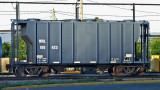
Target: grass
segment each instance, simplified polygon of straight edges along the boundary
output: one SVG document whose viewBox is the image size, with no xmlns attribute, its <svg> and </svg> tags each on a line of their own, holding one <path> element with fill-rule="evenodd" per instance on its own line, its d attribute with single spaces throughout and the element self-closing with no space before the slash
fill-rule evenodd
<svg viewBox="0 0 160 90">
<path fill-rule="evenodd" d="M 4 82 L 0 83 L 0 89 L 7 87 L 11 87 L 22 86 L 38 85 L 52 84 L 59 84 L 72 83 L 79 83 L 92 82 L 100 82 L 98 79 L 94 78 L 88 78 L 86 79 L 81 79 L 73 80 L 59 81 L 53 81 L 49 80 L 45 81 L 28 81 L 24 82 L 14 83 L 11 84 L 7 82 Z"/>
<path fill-rule="evenodd" d="M 61 81 L 63 80 L 57 81 L 59 80 L 55 81 L 51 80 L 39 81 L 32 81 L 20 82 L 9 84 L 11 83 L 5 82 L 1 82 L 0 85 L 0 89 L 8 87 L 24 86 L 36 85 L 40 85 L 53 84 L 59 84 L 74 83 L 80 83 L 95 82 L 101 82 L 99 79 L 95 78 L 87 78 L 85 79 L 81 79 L 69 80 L 65 80 Z M 122 78 L 116 77 L 113 78 L 115 79 L 109 79 L 107 82 L 122 81 Z"/>
<path fill-rule="evenodd" d="M 12 83 L 5 82 L 1 82 L 0 85 L 0 90 L 2 89 L 6 90 L 11 89 L 20 89 L 20 88 L 22 89 L 27 87 L 30 88 L 50 87 L 68 86 L 73 85 L 90 85 L 105 84 L 122 84 L 137 83 L 153 83 L 160 82 L 160 80 L 147 80 L 131 81 L 126 81 L 121 78 L 117 77 L 114 77 L 114 79 L 109 79 L 106 81 L 101 80 L 94 78 L 79 79 L 69 80 L 68 79 L 64 81 L 65 80 L 61 81 L 63 80 L 60 81 L 60 80 L 55 81 L 57 80 L 51 81 L 52 80 L 40 81 L 33 81 L 21 82 L 10 84 Z"/>
<path fill-rule="evenodd" d="M 114 81 L 123 81 L 123 79 L 118 77 L 114 77 Z"/>
</svg>

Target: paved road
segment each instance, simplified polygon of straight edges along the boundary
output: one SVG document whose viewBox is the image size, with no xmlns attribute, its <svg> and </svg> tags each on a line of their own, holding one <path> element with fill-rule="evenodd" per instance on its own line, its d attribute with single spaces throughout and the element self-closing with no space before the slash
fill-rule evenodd
<svg viewBox="0 0 160 90">
<path fill-rule="evenodd" d="M 40 88 L 32 88 L 20 89 L 23 90 L 160 90 L 160 83 L 140 83 L 138 84 L 112 84 L 108 85 L 110 84 L 106 85 L 108 84 L 102 85 L 88 85 L 74 86 L 68 86 L 54 87 Z"/>
</svg>

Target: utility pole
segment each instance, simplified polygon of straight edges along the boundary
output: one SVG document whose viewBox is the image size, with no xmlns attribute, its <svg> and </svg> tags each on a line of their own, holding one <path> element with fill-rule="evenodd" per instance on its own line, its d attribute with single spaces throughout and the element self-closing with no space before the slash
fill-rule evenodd
<svg viewBox="0 0 160 90">
<path fill-rule="evenodd" d="M 16 20 L 18 21 L 20 19 L 19 10 L 19 3 L 17 1 L 16 6 Z"/>
<path fill-rule="evenodd" d="M 81 0 L 77 0 L 75 7 L 77 7 L 75 9 L 76 17 L 74 18 L 79 19 L 79 4 L 77 3 Z"/>
<path fill-rule="evenodd" d="M 83 20 L 83 0 L 80 0 L 80 19 Z"/>
<path fill-rule="evenodd" d="M 54 22 L 55 19 L 55 12 L 53 7 L 52 14 L 52 18 Z"/>
<path fill-rule="evenodd" d="M 19 14 L 19 3 L 17 1 L 16 6 L 16 26 L 17 32 L 16 30 L 17 34 L 17 60 L 19 63 L 19 58 L 20 54 L 19 49 L 19 41 L 20 43 L 19 39 L 19 35 L 18 37 L 19 32 L 18 21 L 20 17 Z"/>
<path fill-rule="evenodd" d="M 133 22 L 135 22 L 135 3 L 133 3 Z M 135 54 L 134 52 L 135 57 L 137 57 L 136 52 L 137 52 L 136 47 L 137 49 L 137 43 L 134 44 L 135 49 L 134 47 Z"/>
<path fill-rule="evenodd" d="M 133 22 L 135 22 L 135 4 L 133 2 Z"/>
</svg>

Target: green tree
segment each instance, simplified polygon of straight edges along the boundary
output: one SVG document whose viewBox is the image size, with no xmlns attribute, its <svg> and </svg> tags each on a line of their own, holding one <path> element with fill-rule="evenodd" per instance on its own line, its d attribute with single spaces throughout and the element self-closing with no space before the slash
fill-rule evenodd
<svg viewBox="0 0 160 90">
<path fill-rule="evenodd" d="M 25 60 L 26 59 L 26 55 L 27 45 L 23 39 L 22 39 L 20 35 L 19 36 L 19 51 L 20 53 L 19 54 L 20 60 Z M 16 48 L 17 44 L 17 37 L 15 35 L 15 56 L 17 59 L 17 46 Z"/>
<path fill-rule="evenodd" d="M 26 59 L 26 55 L 27 45 L 21 37 L 20 38 L 20 48 L 19 46 L 20 50 L 20 58 L 21 60 L 25 60 Z"/>
<path fill-rule="evenodd" d="M 7 42 L 4 42 L 2 45 L 2 57 L 6 57 L 10 58 L 11 56 L 11 43 Z"/>
<path fill-rule="evenodd" d="M 141 56 L 141 43 L 137 41 L 136 44 L 136 55 L 139 59 Z"/>
<path fill-rule="evenodd" d="M 20 36 L 19 34 L 20 42 L 19 48 L 20 54 L 19 53 L 20 60 L 25 60 L 26 58 L 26 52 L 27 46 L 23 39 L 20 37 Z M 11 43 L 7 42 L 4 42 L 2 45 L 2 57 L 9 58 L 11 57 Z M 17 45 L 16 41 L 17 41 L 15 36 L 15 58 L 17 58 L 17 50 L 16 43 Z"/>
<path fill-rule="evenodd" d="M 154 38 L 150 40 L 150 54 L 153 55 L 160 55 L 160 38 Z"/>
</svg>

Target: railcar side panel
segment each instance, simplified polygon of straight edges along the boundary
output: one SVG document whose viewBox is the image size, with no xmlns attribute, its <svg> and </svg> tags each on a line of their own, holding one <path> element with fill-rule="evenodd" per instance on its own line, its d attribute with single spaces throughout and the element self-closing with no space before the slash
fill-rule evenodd
<svg viewBox="0 0 160 90">
<path fill-rule="evenodd" d="M 98 43 L 97 41 L 98 45 L 98 57 L 99 55 L 98 60 L 99 60 L 98 63 L 110 63 L 110 51 L 111 53 L 110 45 L 111 39 L 110 41 L 111 34 L 110 36 L 111 31 L 110 28 L 110 24 L 108 23 L 98 23 Z"/>
<path fill-rule="evenodd" d="M 111 23 L 111 59 L 110 63 L 121 63 L 122 57 L 122 28 L 121 30 L 122 26 L 121 28 L 121 23 L 118 23 L 115 22 Z"/>
<path fill-rule="evenodd" d="M 37 42 L 36 40 L 37 44 L 37 61 L 38 65 L 40 63 L 48 63 L 48 22 L 37 22 Z"/>
<path fill-rule="evenodd" d="M 49 63 L 52 64 L 57 64 L 61 63 L 61 22 L 51 22 L 49 26 L 49 39 L 50 37 L 49 42 Z"/>
<path fill-rule="evenodd" d="M 74 30 L 73 32 L 74 28 L 73 30 L 73 23 L 71 22 L 63 22 L 62 25 L 62 40 L 61 38 L 62 42 L 62 55 L 61 53 L 62 57 L 62 63 L 73 63 L 73 59 L 74 61 L 73 56 L 74 56 L 73 53 L 74 55 L 73 50 L 73 45 L 74 47 L 73 42 L 74 38 L 73 37 L 74 33 L 73 35 Z"/>
<path fill-rule="evenodd" d="M 122 59 L 124 63 L 129 63 L 133 62 L 134 58 L 134 54 L 133 51 L 134 53 L 133 49 L 134 51 L 133 45 L 134 47 L 134 40 L 133 42 L 134 35 L 133 37 L 134 33 L 133 35 L 134 26 L 133 28 L 133 23 L 127 22 L 129 23 L 125 23 L 121 24 L 123 25 L 123 59 Z"/>
<path fill-rule="evenodd" d="M 124 63 L 134 63 L 135 53 L 135 42 L 139 39 L 140 35 L 140 22 L 130 22 L 126 21 L 122 22 L 71 22 L 73 21 L 68 22 L 54 21 L 56 22 L 46 21 L 23 21 L 20 23 L 21 27 L 21 35 L 27 44 L 27 56 L 28 62 L 32 62 L 34 64 L 59 64 L 59 65 L 63 64 L 67 64 L 71 65 L 76 64 L 106 64 L 115 63 L 119 64 Z"/>
<path fill-rule="evenodd" d="M 89 23 L 82 22 L 79 22 L 75 23 L 75 49 L 74 47 L 75 51 L 75 59 L 74 63 L 97 63 L 97 23 L 94 22 L 93 24 L 93 22 Z"/>
</svg>

